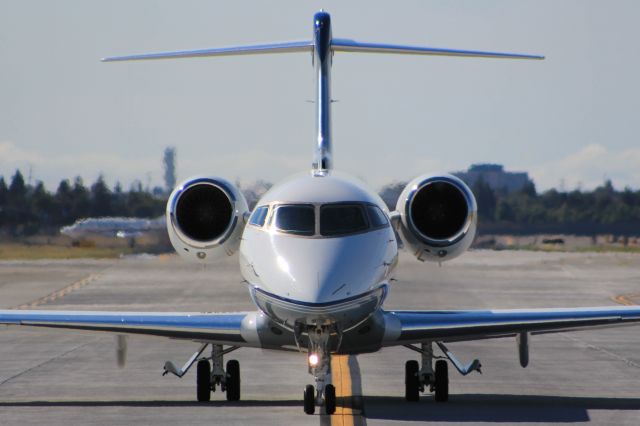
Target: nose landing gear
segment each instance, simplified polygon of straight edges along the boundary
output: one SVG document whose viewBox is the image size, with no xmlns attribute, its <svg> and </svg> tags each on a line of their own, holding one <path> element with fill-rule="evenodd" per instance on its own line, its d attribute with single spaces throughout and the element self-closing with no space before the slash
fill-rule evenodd
<svg viewBox="0 0 640 426">
<path fill-rule="evenodd" d="M 321 406 L 324 402 L 325 413 L 330 415 L 335 413 L 336 407 L 336 394 L 335 387 L 330 383 L 331 355 L 328 346 L 330 330 L 325 327 L 316 327 L 308 330 L 309 342 L 309 354 L 308 358 L 309 372 L 314 376 L 316 385 L 314 386 L 310 384 L 306 386 L 303 394 L 304 406 L 304 412 L 307 414 L 314 414 L 316 405 Z"/>
</svg>

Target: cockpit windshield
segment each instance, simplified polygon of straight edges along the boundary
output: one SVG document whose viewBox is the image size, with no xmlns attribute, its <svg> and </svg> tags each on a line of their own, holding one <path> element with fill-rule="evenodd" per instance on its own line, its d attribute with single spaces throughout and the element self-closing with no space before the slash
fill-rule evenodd
<svg viewBox="0 0 640 426">
<path fill-rule="evenodd" d="M 325 237 L 336 237 L 356 234 L 386 227 L 390 224 L 386 215 L 380 208 L 372 204 L 366 203 L 346 202 L 348 203 L 335 203 L 318 205 L 308 204 L 288 204 L 276 205 L 273 219 L 271 223 L 274 229 L 281 232 L 302 236 Z M 259 218 L 257 209 L 254 215 Z M 320 232 L 316 234 L 316 226 Z M 316 225 L 317 219 L 319 223 Z"/>
<path fill-rule="evenodd" d="M 321 205 L 320 212 L 320 234 L 323 236 L 337 236 L 361 232 L 368 229 L 368 222 L 362 205 L 345 205 L 339 204 L 331 205 Z"/>
<path fill-rule="evenodd" d="M 282 205 L 276 208 L 275 225 L 276 229 L 281 231 L 298 235 L 311 236 L 315 234 L 315 209 L 313 205 Z"/>
</svg>

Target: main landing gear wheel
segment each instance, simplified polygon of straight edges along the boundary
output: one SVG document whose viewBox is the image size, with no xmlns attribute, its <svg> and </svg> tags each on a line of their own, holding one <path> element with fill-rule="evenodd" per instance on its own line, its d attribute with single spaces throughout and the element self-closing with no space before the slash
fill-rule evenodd
<svg viewBox="0 0 640 426">
<path fill-rule="evenodd" d="M 336 394 L 335 387 L 331 384 L 325 385 L 325 413 L 329 415 L 334 414 L 336 410 Z"/>
<path fill-rule="evenodd" d="M 419 363 L 415 360 L 408 360 L 405 365 L 405 399 L 412 402 L 419 401 L 420 384 L 419 381 Z"/>
<path fill-rule="evenodd" d="M 315 410 L 315 391 L 314 386 L 309 384 L 305 387 L 304 394 L 304 412 L 309 415 L 314 414 Z"/>
<path fill-rule="evenodd" d="M 211 393 L 211 378 L 210 363 L 207 359 L 198 361 L 197 366 L 197 400 L 200 402 L 206 402 L 210 401 Z"/>
<path fill-rule="evenodd" d="M 448 401 L 449 393 L 448 366 L 447 362 L 444 360 L 438 360 L 435 364 L 435 381 L 434 385 L 435 389 L 435 402 L 444 402 Z"/>
<path fill-rule="evenodd" d="M 229 360 L 226 365 L 226 396 L 228 401 L 236 401 L 240 400 L 240 368 L 238 360 Z"/>
</svg>

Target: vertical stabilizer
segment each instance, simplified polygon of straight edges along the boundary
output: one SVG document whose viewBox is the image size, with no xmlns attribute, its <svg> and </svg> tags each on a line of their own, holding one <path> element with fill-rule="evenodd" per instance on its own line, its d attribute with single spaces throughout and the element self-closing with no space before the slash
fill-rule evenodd
<svg viewBox="0 0 640 426">
<path fill-rule="evenodd" d="M 320 11 L 314 15 L 314 49 L 313 58 L 315 67 L 316 83 L 316 146 L 313 166 L 314 172 L 323 172 L 331 169 L 333 162 L 331 152 L 332 139 L 331 134 L 331 112 L 330 75 L 332 55 L 331 47 L 332 37 L 330 15 L 324 11 Z"/>
<path fill-rule="evenodd" d="M 510 53 L 464 50 L 418 46 L 363 42 L 346 39 L 332 39 L 331 16 L 322 10 L 314 14 L 313 33 L 313 40 L 262 44 L 170 52 L 163 52 L 104 58 L 105 62 L 205 57 L 298 52 L 308 52 L 312 53 L 316 83 L 316 140 L 313 167 L 314 174 L 321 176 L 333 168 L 331 124 L 331 106 L 330 75 L 333 52 L 405 54 L 439 56 L 475 57 L 517 59 L 544 59 L 543 56 Z"/>
</svg>

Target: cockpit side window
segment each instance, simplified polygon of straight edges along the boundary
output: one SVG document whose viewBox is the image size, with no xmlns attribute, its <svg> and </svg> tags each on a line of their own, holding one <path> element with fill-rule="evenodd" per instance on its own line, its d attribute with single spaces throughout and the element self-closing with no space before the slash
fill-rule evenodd
<svg viewBox="0 0 640 426">
<path fill-rule="evenodd" d="M 261 206 L 256 208 L 250 218 L 249 223 L 252 225 L 260 227 L 264 226 L 265 221 L 269 210 L 269 206 Z"/>
<path fill-rule="evenodd" d="M 306 236 L 313 236 L 315 233 L 315 208 L 311 205 L 282 205 L 277 207 L 275 214 L 275 226 L 279 231 Z"/>
<path fill-rule="evenodd" d="M 379 207 L 372 205 L 368 205 L 367 210 L 369 217 L 370 222 L 373 228 L 380 228 L 388 226 L 388 220 L 386 216 Z"/>
<path fill-rule="evenodd" d="M 320 207 L 320 234 L 323 236 L 338 236 L 362 232 L 369 228 L 368 222 L 362 205 L 358 204 L 327 204 Z"/>
</svg>

